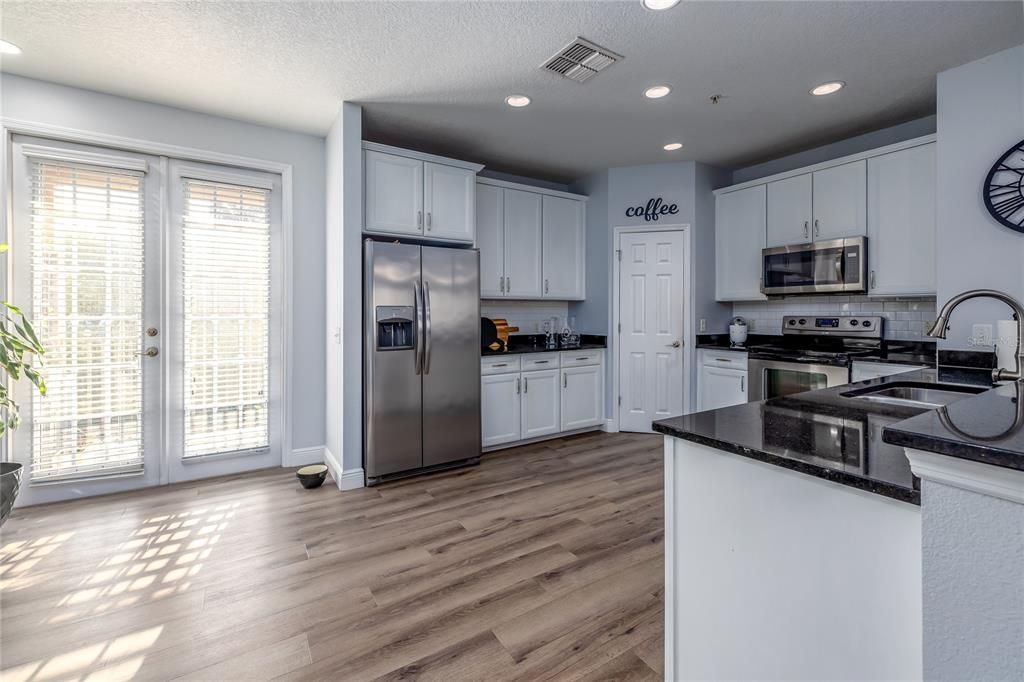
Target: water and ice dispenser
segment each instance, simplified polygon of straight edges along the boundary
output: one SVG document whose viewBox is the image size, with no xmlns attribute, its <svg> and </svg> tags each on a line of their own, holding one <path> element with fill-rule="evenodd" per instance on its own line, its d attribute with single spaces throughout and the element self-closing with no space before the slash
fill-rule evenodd
<svg viewBox="0 0 1024 682">
<path fill-rule="evenodd" d="M 415 346 L 415 335 L 414 328 L 415 308 L 411 306 L 377 306 L 376 311 L 376 346 L 378 351 L 412 350 Z"/>
</svg>

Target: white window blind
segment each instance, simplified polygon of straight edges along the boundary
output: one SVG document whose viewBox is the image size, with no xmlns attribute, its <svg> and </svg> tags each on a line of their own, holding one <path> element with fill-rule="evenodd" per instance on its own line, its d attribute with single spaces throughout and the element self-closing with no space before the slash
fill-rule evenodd
<svg viewBox="0 0 1024 682">
<path fill-rule="evenodd" d="M 29 216 L 33 318 L 46 351 L 44 371 L 49 389 L 46 396 L 35 395 L 32 402 L 32 480 L 38 482 L 141 470 L 143 465 L 141 340 L 143 319 L 144 220 L 143 173 L 136 171 L 43 158 L 30 159 L 30 200 Z"/>
<path fill-rule="evenodd" d="M 270 278 L 270 191 L 264 188 L 183 178 L 182 270 L 184 303 L 184 356 L 185 458 L 241 451 L 265 451 L 269 447 L 268 412 Z"/>
</svg>

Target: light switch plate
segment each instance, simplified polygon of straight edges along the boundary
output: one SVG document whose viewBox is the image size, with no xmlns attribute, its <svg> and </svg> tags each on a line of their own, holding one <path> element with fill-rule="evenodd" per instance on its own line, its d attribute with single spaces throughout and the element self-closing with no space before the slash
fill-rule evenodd
<svg viewBox="0 0 1024 682">
<path fill-rule="evenodd" d="M 699 320 L 699 332 L 704 333 L 707 331 L 707 321 L 704 317 Z"/>
</svg>

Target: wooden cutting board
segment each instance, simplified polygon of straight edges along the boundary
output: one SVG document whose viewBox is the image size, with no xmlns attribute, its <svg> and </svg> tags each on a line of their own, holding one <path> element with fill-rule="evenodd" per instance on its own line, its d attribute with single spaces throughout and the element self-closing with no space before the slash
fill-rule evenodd
<svg viewBox="0 0 1024 682">
<path fill-rule="evenodd" d="M 517 332 L 521 329 L 518 327 L 513 327 L 508 325 L 507 319 L 503 318 L 493 318 L 499 339 L 503 341 L 507 350 L 508 345 L 509 335 Z"/>
</svg>

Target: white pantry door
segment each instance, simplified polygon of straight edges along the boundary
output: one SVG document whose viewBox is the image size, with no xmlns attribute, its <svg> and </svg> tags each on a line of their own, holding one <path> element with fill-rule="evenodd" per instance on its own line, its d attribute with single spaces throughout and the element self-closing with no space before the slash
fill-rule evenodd
<svg viewBox="0 0 1024 682">
<path fill-rule="evenodd" d="M 684 233 L 680 231 L 657 231 L 653 232 L 625 232 L 620 235 L 619 302 L 619 387 L 621 398 L 619 409 L 619 427 L 622 431 L 651 432 L 651 421 L 683 414 L 683 391 Z"/>
</svg>

